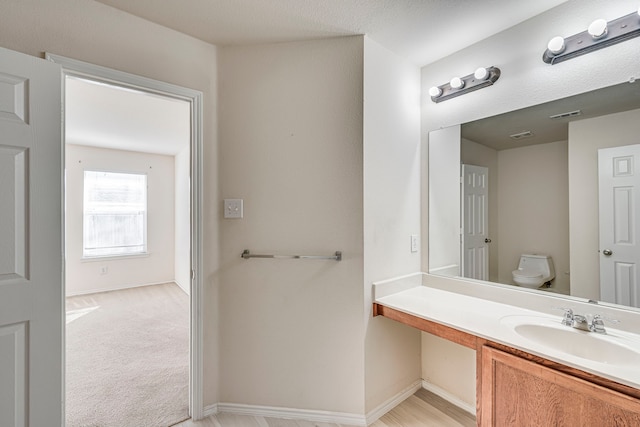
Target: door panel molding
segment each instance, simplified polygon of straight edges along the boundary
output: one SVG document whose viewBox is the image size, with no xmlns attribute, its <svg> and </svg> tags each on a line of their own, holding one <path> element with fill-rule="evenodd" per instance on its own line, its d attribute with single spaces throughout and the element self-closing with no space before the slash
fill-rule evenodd
<svg viewBox="0 0 640 427">
<path fill-rule="evenodd" d="M 0 260 L 0 283 L 8 280 L 23 279 L 28 280 L 29 275 L 27 258 L 29 217 L 28 212 L 29 187 L 28 166 L 28 149 L 24 147 L 16 147 L 0 144 L 0 196 L 3 200 L 11 199 L 12 203 L 0 203 L 0 217 L 4 219 L 0 224 L 0 250 L 4 253 Z"/>
<path fill-rule="evenodd" d="M 29 357 L 27 342 L 27 321 L 14 324 L 6 325 L 0 325 L 0 359 L 4 361 L 0 366 L 0 425 L 7 426 L 26 426 L 27 412 L 27 390 L 28 384 L 26 364 Z"/>
<path fill-rule="evenodd" d="M 0 72 L 0 118 L 26 124 L 29 124 L 28 115 L 29 109 L 28 86 L 29 80 L 25 78 L 3 73 Z"/>
</svg>

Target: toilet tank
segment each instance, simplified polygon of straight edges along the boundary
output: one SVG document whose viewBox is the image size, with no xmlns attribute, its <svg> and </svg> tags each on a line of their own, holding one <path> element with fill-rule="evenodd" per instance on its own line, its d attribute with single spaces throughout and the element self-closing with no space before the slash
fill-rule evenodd
<svg viewBox="0 0 640 427">
<path fill-rule="evenodd" d="M 518 267 L 519 270 L 536 271 L 542 273 L 545 281 L 549 281 L 555 277 L 555 272 L 553 262 L 550 256 L 542 254 L 522 254 L 520 260 Z"/>
</svg>

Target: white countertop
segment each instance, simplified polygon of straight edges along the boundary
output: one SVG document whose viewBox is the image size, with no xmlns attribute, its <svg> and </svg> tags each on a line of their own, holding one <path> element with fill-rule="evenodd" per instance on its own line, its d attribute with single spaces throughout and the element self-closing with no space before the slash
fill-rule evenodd
<svg viewBox="0 0 640 427">
<path fill-rule="evenodd" d="M 505 345 L 612 380 L 616 382 L 640 389 L 640 364 L 616 364 L 599 362 L 576 356 L 533 341 L 518 334 L 511 325 L 516 316 L 527 316 L 527 321 L 559 328 L 570 328 L 561 324 L 562 311 L 556 316 L 516 306 L 500 303 L 458 293 L 446 291 L 422 285 L 418 285 L 389 294 L 382 294 L 373 300 L 377 303 L 420 318 L 442 324 L 473 335 Z M 607 335 L 575 330 L 578 334 L 590 334 L 589 338 L 607 341 L 623 346 L 640 354 L 640 335 L 607 327 Z"/>
</svg>

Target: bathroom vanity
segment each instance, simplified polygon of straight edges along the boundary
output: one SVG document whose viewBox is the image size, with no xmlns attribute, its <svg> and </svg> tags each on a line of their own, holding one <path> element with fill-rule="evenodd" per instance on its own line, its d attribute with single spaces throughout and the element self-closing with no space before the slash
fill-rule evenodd
<svg viewBox="0 0 640 427">
<path fill-rule="evenodd" d="M 429 275 L 419 274 L 374 284 L 373 316 L 383 316 L 472 349 L 476 351 L 476 413 L 478 426 L 548 426 L 552 425 L 577 426 L 640 426 L 640 337 L 632 330 L 615 329 L 607 324 L 608 334 L 584 331 L 562 324 L 563 314 L 557 305 L 570 306 L 575 313 L 600 314 L 610 319 L 614 314 L 625 318 L 620 322 L 633 330 L 633 323 L 638 326 L 637 313 L 616 313 L 614 309 L 532 293 L 518 298 L 507 289 L 482 287 L 481 292 L 474 288 L 474 283 L 453 279 L 435 278 Z"/>
</svg>

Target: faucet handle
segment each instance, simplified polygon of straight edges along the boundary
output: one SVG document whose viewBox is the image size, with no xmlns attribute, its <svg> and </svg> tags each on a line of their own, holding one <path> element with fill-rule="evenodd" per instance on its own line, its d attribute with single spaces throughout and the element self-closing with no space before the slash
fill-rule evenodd
<svg viewBox="0 0 640 427">
<path fill-rule="evenodd" d="M 563 310 L 564 314 L 563 319 L 561 323 L 564 325 L 569 326 L 573 326 L 574 318 L 574 314 L 572 309 L 570 308 L 558 307 L 553 307 L 554 309 L 559 310 Z"/>
<path fill-rule="evenodd" d="M 619 320 L 606 317 L 599 314 L 594 314 L 592 318 L 591 324 L 589 326 L 589 330 L 596 333 L 607 334 L 604 326 L 604 320 L 613 323 L 620 323 Z"/>
<path fill-rule="evenodd" d="M 594 314 L 591 323 L 589 326 L 589 330 L 592 332 L 603 334 L 607 334 L 604 326 L 604 322 L 602 316 L 598 314 Z"/>
</svg>

